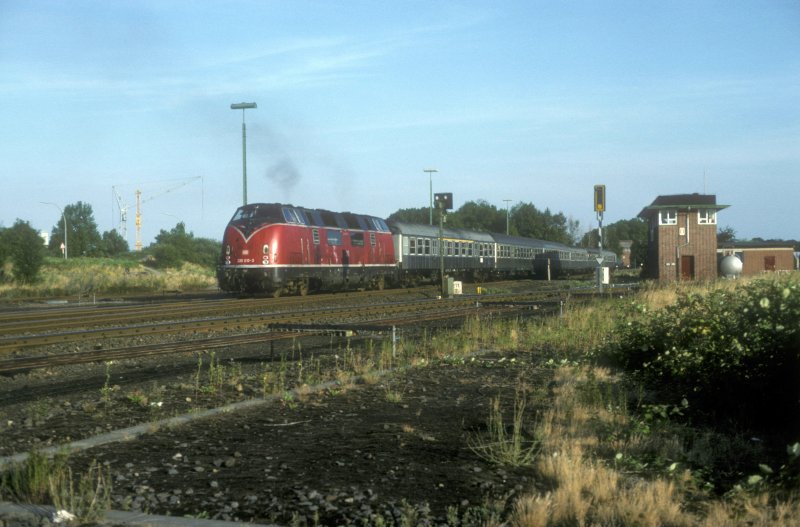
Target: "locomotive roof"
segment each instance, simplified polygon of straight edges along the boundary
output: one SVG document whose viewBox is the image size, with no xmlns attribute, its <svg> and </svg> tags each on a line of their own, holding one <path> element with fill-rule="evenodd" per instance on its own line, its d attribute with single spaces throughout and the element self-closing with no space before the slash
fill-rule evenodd
<svg viewBox="0 0 800 527">
<path fill-rule="evenodd" d="M 354 213 L 347 211 L 333 211 L 326 209 L 298 206 L 286 203 L 251 203 L 239 207 L 240 209 L 264 207 L 267 208 L 274 208 L 279 209 L 285 207 L 306 211 L 315 211 L 336 214 L 353 214 L 359 216 L 375 218 L 380 218 L 379 216 L 371 215 L 370 214 Z"/>
</svg>

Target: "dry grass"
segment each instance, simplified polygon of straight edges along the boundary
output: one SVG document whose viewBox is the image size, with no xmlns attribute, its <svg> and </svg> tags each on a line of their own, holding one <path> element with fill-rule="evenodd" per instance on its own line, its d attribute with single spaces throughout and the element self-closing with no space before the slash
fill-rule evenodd
<svg viewBox="0 0 800 527">
<path fill-rule="evenodd" d="M 66 263 L 59 261 L 46 263 L 41 270 L 40 279 L 35 285 L 21 285 L 10 283 L 0 283 L 0 298 L 12 298 L 38 296 L 65 296 L 90 297 L 96 294 L 116 294 L 152 291 L 194 290 L 216 287 L 216 279 L 213 271 L 194 264 L 185 264 L 178 269 L 155 270 L 136 263 L 96 258 L 76 258 Z"/>
<path fill-rule="evenodd" d="M 536 465 L 546 490 L 519 498 L 514 504 L 510 523 L 516 527 L 596 526 L 708 526 L 757 525 L 767 527 L 790 525 L 800 517 L 800 505 L 797 501 L 777 502 L 768 495 L 741 498 L 736 501 L 718 501 L 698 494 L 690 485 L 690 472 L 677 470 L 669 476 L 646 478 L 629 471 L 617 470 L 612 460 L 600 454 L 611 452 L 607 431 L 629 425 L 629 416 L 617 394 L 611 389 L 605 392 L 592 388 L 588 390 L 594 397 L 587 397 L 587 385 L 615 386 L 617 380 L 609 371 L 592 367 L 561 367 L 555 373 L 553 406 L 543 417 L 536 433 L 542 443 L 542 452 Z M 645 449 L 656 449 L 664 455 L 677 455 L 681 447 L 675 438 L 634 436 L 625 441 L 611 441 L 619 456 L 637 457 Z M 701 497 L 706 505 L 704 512 L 697 512 L 696 499 Z M 689 510 L 690 499 L 695 505 Z"/>
</svg>

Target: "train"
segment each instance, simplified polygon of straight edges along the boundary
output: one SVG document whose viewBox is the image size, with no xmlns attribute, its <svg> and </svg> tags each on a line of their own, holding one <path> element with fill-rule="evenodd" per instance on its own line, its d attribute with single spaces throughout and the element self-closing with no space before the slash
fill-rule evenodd
<svg viewBox="0 0 800 527">
<path fill-rule="evenodd" d="M 541 278 L 593 270 L 598 266 L 599 250 L 573 247 L 558 243 L 510 235 L 447 227 L 440 232 L 439 227 L 386 220 L 375 216 L 302 207 L 278 203 L 253 203 L 239 207 L 225 228 L 217 271 L 218 284 L 221 290 L 229 292 L 263 293 L 278 297 L 285 294 L 303 295 L 322 290 L 358 289 L 383 289 L 387 287 L 410 286 L 439 280 L 443 262 L 446 275 L 465 280 L 485 281 L 503 278 Z M 603 266 L 613 267 L 617 265 L 616 253 L 602 251 Z"/>
</svg>

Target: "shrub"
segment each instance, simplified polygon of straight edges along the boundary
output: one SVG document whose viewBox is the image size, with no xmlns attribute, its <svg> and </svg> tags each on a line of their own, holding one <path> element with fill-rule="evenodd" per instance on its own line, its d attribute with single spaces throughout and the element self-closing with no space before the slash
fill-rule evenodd
<svg viewBox="0 0 800 527">
<path fill-rule="evenodd" d="M 28 222 L 17 220 L 12 227 L 3 232 L 3 244 L 7 246 L 7 250 L 13 264 L 15 281 L 25 284 L 36 282 L 41 268 L 44 262 L 45 250 L 42 241 L 36 230 L 31 227 Z"/>
<path fill-rule="evenodd" d="M 754 425 L 771 429 L 782 428 L 791 434 L 798 432 L 800 365 L 800 286 L 796 275 L 785 275 L 766 279 L 755 280 L 732 290 L 719 289 L 702 294 L 690 293 L 681 296 L 675 304 L 650 313 L 644 306 L 636 305 L 614 330 L 614 337 L 604 351 L 617 363 L 634 372 L 648 385 L 672 393 L 676 402 L 686 396 L 692 408 L 719 421 L 733 420 L 742 425 Z M 790 430 L 786 430 L 787 421 L 791 421 Z"/>
</svg>

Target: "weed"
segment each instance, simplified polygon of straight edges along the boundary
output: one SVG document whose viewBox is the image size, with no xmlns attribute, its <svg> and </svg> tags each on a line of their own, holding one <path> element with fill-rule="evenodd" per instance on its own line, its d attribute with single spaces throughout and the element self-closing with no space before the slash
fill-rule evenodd
<svg viewBox="0 0 800 527">
<path fill-rule="evenodd" d="M 468 446 L 476 455 L 494 464 L 514 466 L 527 466 L 534 460 L 539 451 L 539 445 L 538 441 L 525 440 L 523 436 L 526 427 L 524 422 L 526 402 L 525 386 L 520 380 L 517 385 L 514 402 L 513 419 L 510 433 L 504 422 L 501 407 L 500 397 L 491 398 L 490 412 L 487 421 L 487 430 L 485 434 L 471 435 L 468 439 Z"/>
<path fill-rule="evenodd" d="M 385 401 L 392 403 L 399 403 L 403 401 L 404 394 L 402 389 L 395 389 L 387 384 L 384 388 Z"/>
<path fill-rule="evenodd" d="M 46 503 L 50 501 L 50 493 L 49 480 L 52 474 L 61 472 L 65 469 L 67 456 L 63 454 L 57 455 L 51 459 L 40 451 L 34 448 L 29 454 L 26 460 L 19 464 L 13 465 L 0 474 L 0 496 L 19 502 L 30 503 Z"/>
<path fill-rule="evenodd" d="M 112 362 L 108 360 L 105 364 L 105 381 L 103 386 L 101 389 L 101 398 L 103 402 L 107 405 L 111 403 L 111 397 L 113 389 L 111 385 L 111 368 Z"/>
<path fill-rule="evenodd" d="M 110 508 L 112 486 L 109 468 L 99 465 L 96 461 L 92 461 L 86 473 L 79 476 L 77 486 L 74 482 L 72 470 L 68 467 L 65 471 L 54 474 L 49 481 L 53 503 L 57 510 L 65 510 L 75 515 L 81 523 L 95 522 L 101 519 L 106 511 Z"/>
<path fill-rule="evenodd" d="M 41 504 L 53 504 L 57 510 L 65 510 L 75 516 L 77 522 L 83 524 L 97 521 L 110 506 L 111 484 L 109 469 L 101 467 L 94 460 L 86 473 L 74 478 L 71 468 L 67 464 L 68 458 L 66 453 L 58 453 L 52 459 L 34 448 L 24 462 L 11 466 L 0 474 L 0 498 L 22 503 Z"/>
</svg>

